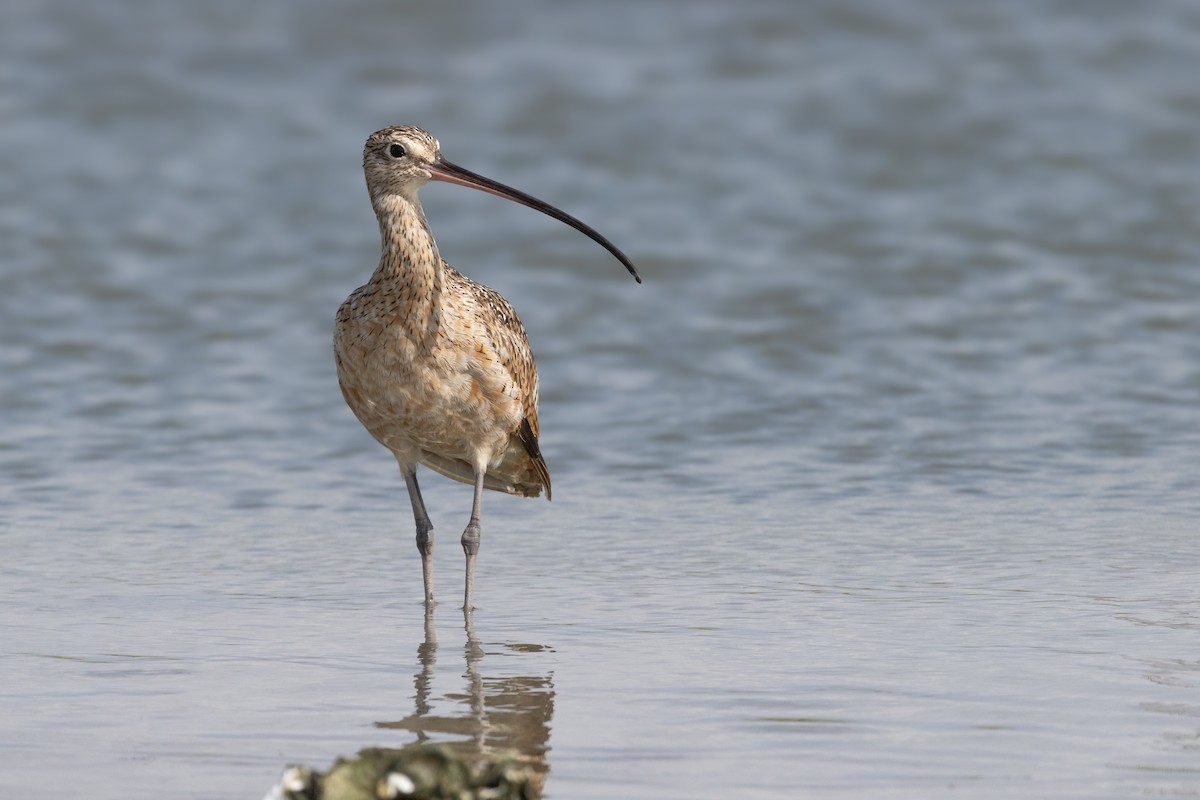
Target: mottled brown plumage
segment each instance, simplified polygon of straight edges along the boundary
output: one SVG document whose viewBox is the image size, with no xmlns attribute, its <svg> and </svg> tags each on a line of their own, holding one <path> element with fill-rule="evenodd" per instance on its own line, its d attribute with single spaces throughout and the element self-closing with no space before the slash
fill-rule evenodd
<svg viewBox="0 0 1200 800">
<path fill-rule="evenodd" d="M 422 556 L 426 602 L 432 604 L 432 530 L 416 480 L 416 466 L 421 463 L 446 476 L 475 486 L 474 510 L 462 540 L 468 563 L 464 608 L 471 609 L 474 558 L 479 546 L 481 489 L 486 488 L 529 497 L 550 493 L 550 476 L 538 446 L 538 375 L 523 325 L 511 305 L 498 293 L 461 275 L 441 258 L 417 198 L 417 190 L 431 179 L 457 183 L 524 203 L 572 225 L 605 246 L 637 277 L 627 258 L 585 224 L 531 197 L 442 160 L 437 140 L 424 131 L 407 125 L 376 131 L 364 146 L 364 173 L 381 232 L 382 254 L 371 280 L 351 294 L 337 312 L 333 349 L 342 392 L 350 408 L 371 434 L 395 455 L 407 484 L 417 526 L 417 544 Z"/>
</svg>

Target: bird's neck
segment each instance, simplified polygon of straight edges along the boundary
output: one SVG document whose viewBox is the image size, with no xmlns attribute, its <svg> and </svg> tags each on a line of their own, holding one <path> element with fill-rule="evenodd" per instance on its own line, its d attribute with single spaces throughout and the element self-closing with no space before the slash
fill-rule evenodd
<svg viewBox="0 0 1200 800">
<path fill-rule="evenodd" d="M 444 282 L 443 262 L 417 198 L 393 194 L 372 197 L 381 232 L 381 258 L 369 283 L 386 290 L 404 305 L 435 307 L 441 295 Z"/>
</svg>

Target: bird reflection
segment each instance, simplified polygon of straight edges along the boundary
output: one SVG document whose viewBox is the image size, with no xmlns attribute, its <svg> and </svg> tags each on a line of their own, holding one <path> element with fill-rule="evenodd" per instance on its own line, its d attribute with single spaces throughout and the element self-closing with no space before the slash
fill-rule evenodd
<svg viewBox="0 0 1200 800">
<path fill-rule="evenodd" d="M 438 643 L 432 608 L 427 606 L 425 613 L 425 636 L 417 651 L 421 670 L 414 676 L 415 696 L 415 713 L 398 720 L 376 722 L 378 728 L 406 730 L 415 734 L 417 742 L 438 741 L 470 760 L 490 759 L 506 754 L 516 758 L 535 775 L 539 796 L 548 768 L 547 757 L 554 696 L 552 675 L 488 675 L 483 663 L 487 652 L 476 636 L 471 612 L 464 612 L 465 633 L 464 656 L 466 665 L 464 690 L 435 696 L 433 687 L 438 650 Z M 541 645 L 508 643 L 500 646 L 509 652 L 500 654 L 538 652 L 549 649 Z"/>
</svg>

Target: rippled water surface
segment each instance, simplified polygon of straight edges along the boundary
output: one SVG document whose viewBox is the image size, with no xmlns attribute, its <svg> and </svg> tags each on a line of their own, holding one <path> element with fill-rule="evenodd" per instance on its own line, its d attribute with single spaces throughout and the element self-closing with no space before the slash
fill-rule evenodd
<svg viewBox="0 0 1200 800">
<path fill-rule="evenodd" d="M 548 798 L 1200 796 L 1200 82 L 1200 10 L 1193 4 L 908 1 L 688 3 L 87 2 L 10 0 L 0 14 L 0 794 L 26 798 L 258 798 L 290 761 L 322 767 L 363 747 L 446 740 L 474 755 L 513 748 L 543 774 Z M 646 278 L 639 287 L 593 242 L 524 208 L 443 184 L 421 195 L 446 259 L 507 296 L 521 312 L 542 369 L 542 446 L 555 479 L 554 503 L 486 496 L 475 613 L 467 625 L 457 607 L 470 488 L 424 473 L 442 603 L 426 621 L 408 501 L 394 463 L 343 407 L 329 350 L 334 309 L 373 269 L 379 241 L 360 175 L 360 144 L 373 129 L 400 121 L 431 129 L 450 159 L 545 198 L 592 223 L 630 254 Z"/>
</svg>

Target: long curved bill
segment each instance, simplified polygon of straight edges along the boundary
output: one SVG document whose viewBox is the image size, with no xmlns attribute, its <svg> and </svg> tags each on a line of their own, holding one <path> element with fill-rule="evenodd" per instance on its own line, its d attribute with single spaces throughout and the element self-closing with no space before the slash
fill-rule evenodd
<svg viewBox="0 0 1200 800">
<path fill-rule="evenodd" d="M 586 235 L 606 249 L 622 263 L 639 284 L 643 281 L 631 261 L 611 242 L 592 228 L 576 218 L 530 195 L 475 173 L 439 158 L 437 162 L 427 167 L 433 179 L 476 189 L 523 204 L 567 224 Z"/>
</svg>

